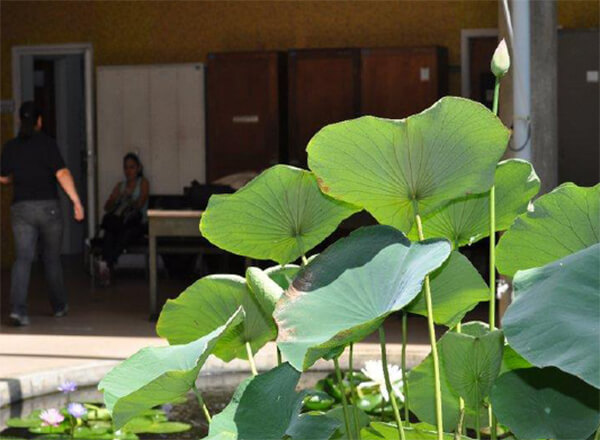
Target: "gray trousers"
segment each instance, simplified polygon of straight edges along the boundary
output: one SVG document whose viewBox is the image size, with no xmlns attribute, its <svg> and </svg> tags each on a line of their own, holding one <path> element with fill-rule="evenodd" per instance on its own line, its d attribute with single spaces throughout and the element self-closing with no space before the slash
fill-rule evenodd
<svg viewBox="0 0 600 440">
<path fill-rule="evenodd" d="M 27 299 L 30 277 L 31 265 L 36 253 L 36 246 L 39 238 L 42 245 L 42 253 L 51 306 L 55 312 L 60 310 L 66 305 L 67 297 L 63 277 L 62 267 L 60 258 L 62 242 L 62 219 L 58 200 L 42 200 L 38 201 L 22 201 L 11 205 L 11 220 L 14 237 L 16 259 L 12 267 L 11 280 L 11 312 L 23 315 L 27 315 Z"/>
</svg>

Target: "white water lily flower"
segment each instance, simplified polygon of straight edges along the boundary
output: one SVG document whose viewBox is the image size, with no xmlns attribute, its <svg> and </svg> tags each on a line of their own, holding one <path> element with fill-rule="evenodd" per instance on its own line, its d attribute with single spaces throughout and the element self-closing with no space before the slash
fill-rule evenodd
<svg viewBox="0 0 600 440">
<path fill-rule="evenodd" d="M 361 369 L 362 373 L 371 380 L 359 384 L 357 388 L 359 390 L 366 388 L 370 388 L 379 387 L 379 391 L 386 402 L 390 400 L 386 385 L 382 364 L 380 360 L 365 361 L 365 367 Z M 402 377 L 402 370 L 398 365 L 387 364 L 388 371 L 393 392 L 403 403 L 404 397 L 401 390 L 403 384 Z"/>
</svg>

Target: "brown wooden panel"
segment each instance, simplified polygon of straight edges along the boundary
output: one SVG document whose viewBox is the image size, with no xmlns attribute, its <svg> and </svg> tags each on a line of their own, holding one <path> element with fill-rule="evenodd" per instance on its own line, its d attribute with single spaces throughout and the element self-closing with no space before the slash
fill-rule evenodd
<svg viewBox="0 0 600 440">
<path fill-rule="evenodd" d="M 207 123 L 207 174 L 209 183 L 226 175 L 250 170 L 258 172 L 279 161 L 280 137 L 280 106 L 279 102 L 280 62 L 280 54 L 276 52 L 249 52 L 247 53 L 215 53 L 208 56 L 206 77 Z"/>
<path fill-rule="evenodd" d="M 359 52 L 355 49 L 313 49 L 290 51 L 288 55 L 288 86 L 289 161 L 292 165 L 306 167 L 307 157 L 305 149 L 309 141 L 315 133 L 325 125 L 357 116 L 359 111 Z"/>
<path fill-rule="evenodd" d="M 425 48 L 389 48 L 361 49 L 361 88 L 362 114 L 367 114 L 390 118 L 402 118 L 421 111 L 433 104 L 436 100 L 447 93 L 448 82 L 447 77 L 447 53 L 445 49 L 437 47 Z"/>
</svg>

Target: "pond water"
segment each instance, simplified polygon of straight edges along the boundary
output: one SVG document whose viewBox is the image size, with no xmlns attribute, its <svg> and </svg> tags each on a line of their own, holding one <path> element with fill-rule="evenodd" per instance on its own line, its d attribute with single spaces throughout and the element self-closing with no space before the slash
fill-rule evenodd
<svg viewBox="0 0 600 440">
<path fill-rule="evenodd" d="M 13 439 L 33 439 L 38 437 L 24 429 L 6 428 L 6 421 L 10 418 L 27 416 L 36 409 L 59 408 L 66 406 L 67 402 L 67 396 L 61 393 L 56 393 L 25 400 L 6 407 L 0 408 L 0 439 L 8 438 Z M 200 389 L 212 415 L 220 413 L 228 403 L 235 389 L 240 382 L 249 376 L 249 373 L 233 373 L 202 375 L 198 380 L 197 384 Z M 187 393 L 187 403 L 176 405 L 168 412 L 169 421 L 179 421 L 188 423 L 192 425 L 192 429 L 186 432 L 169 435 L 163 434 L 140 434 L 139 438 L 148 440 L 161 439 L 179 439 L 184 440 L 201 438 L 207 434 L 208 426 L 193 393 Z M 70 401 L 79 402 L 102 403 L 102 395 L 95 387 L 81 388 L 70 395 Z M 326 376 L 328 372 L 307 372 L 302 375 L 299 384 L 299 389 L 309 388 L 314 386 L 318 380 Z"/>
</svg>

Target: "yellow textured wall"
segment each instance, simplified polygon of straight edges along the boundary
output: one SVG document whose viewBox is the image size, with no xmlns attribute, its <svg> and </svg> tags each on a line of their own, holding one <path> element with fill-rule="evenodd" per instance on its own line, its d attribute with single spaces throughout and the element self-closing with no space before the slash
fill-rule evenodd
<svg viewBox="0 0 600 440">
<path fill-rule="evenodd" d="M 0 89 L 1 99 L 11 99 L 11 46 L 87 42 L 93 43 L 95 64 L 171 63 L 203 61 L 209 51 L 217 51 L 327 47 L 361 47 L 439 45 L 448 47 L 450 65 L 458 66 L 460 62 L 460 31 L 464 28 L 496 28 L 498 7 L 496 1 L 276 1 L 214 1 L 174 2 L 58 1 L 38 2 L 1 0 L 0 4 L 1 24 L 1 78 Z M 559 5 L 559 23 L 565 27 L 598 27 L 598 2 L 562 1 Z M 6 227 L 9 198 L 8 190 L 2 189 L 2 211 L 1 248 L 3 264 L 10 261 L 10 233 Z M 2 116 L 0 141 L 4 142 L 12 135 L 10 117 Z M 450 69 L 450 92 L 457 95 L 460 90 L 460 77 L 457 69 Z"/>
</svg>

